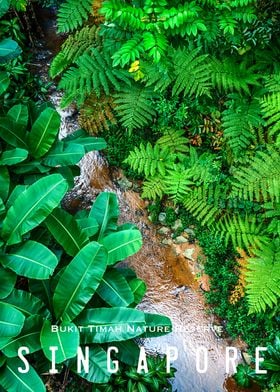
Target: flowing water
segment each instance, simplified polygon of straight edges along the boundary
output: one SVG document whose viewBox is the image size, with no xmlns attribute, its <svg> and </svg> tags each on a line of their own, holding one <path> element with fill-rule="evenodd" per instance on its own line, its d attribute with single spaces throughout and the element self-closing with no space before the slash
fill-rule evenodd
<svg viewBox="0 0 280 392">
<path fill-rule="evenodd" d="M 225 354 L 227 346 L 241 347 L 238 342 L 233 342 L 229 339 L 220 338 L 213 331 L 213 326 L 216 322 L 205 304 L 195 276 L 194 266 L 189 264 L 185 257 L 177 253 L 175 247 L 162 245 L 157 233 L 157 228 L 148 221 L 145 202 L 134 191 L 121 191 L 116 184 L 120 175 L 120 171 L 109 168 L 105 158 L 97 152 L 87 154 L 81 163 L 81 175 L 76 181 L 76 185 L 70 196 L 70 203 L 83 204 L 94 199 L 96 195 L 102 191 L 112 191 L 116 193 L 119 199 L 121 214 L 120 221 L 129 221 L 137 224 L 143 235 L 143 247 L 137 254 L 129 259 L 127 263 L 147 285 L 147 292 L 140 306 L 143 311 L 154 313 L 158 313 L 168 316 L 172 320 L 174 332 L 166 336 L 145 340 L 145 349 L 159 353 L 165 353 L 168 346 L 175 346 L 178 350 L 178 359 L 173 363 L 177 370 L 173 386 L 174 391 L 183 392 L 218 392 L 223 391 L 236 392 L 245 390 L 238 388 L 232 378 L 227 378 L 225 364 Z M 59 46 L 61 38 L 56 35 L 54 20 L 51 15 L 41 14 L 42 19 L 41 23 L 46 35 L 46 43 L 44 47 L 38 47 L 34 67 L 39 68 L 43 80 L 48 81 L 48 65 L 53 54 Z M 75 108 L 64 110 L 59 109 L 61 94 L 54 87 L 50 93 L 50 99 L 57 108 L 62 117 L 61 138 L 79 127 L 77 121 L 77 114 Z M 205 347 L 208 360 L 208 368 L 206 373 L 200 374 L 196 368 L 196 355 L 199 347 Z M 200 251 L 197 244 L 191 244 L 196 258 Z M 238 360 L 241 360 L 241 352 L 238 348 Z M 257 389 L 245 389 L 250 392 Z"/>
</svg>

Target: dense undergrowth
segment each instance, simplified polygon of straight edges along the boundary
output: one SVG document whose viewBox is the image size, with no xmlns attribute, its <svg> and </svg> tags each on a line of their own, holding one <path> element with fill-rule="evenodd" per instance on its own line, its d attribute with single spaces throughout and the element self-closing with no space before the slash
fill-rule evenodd
<svg viewBox="0 0 280 392">
<path fill-rule="evenodd" d="M 155 217 L 165 208 L 171 226 L 178 214 L 187 227 L 190 222 L 196 226 L 196 235 L 206 256 L 205 271 L 210 277 L 211 289 L 206 298 L 218 315 L 226 321 L 227 330 L 233 337 L 240 336 L 248 343 L 250 352 L 257 346 L 267 346 L 266 361 L 262 364 L 268 371 L 267 375 L 256 376 L 250 366 L 240 367 L 236 378 L 241 385 L 248 386 L 253 377 L 264 387 L 276 388 L 280 381 L 279 310 L 280 285 L 279 240 L 280 174 L 279 170 L 280 90 L 280 6 L 277 0 L 195 0 L 191 1 L 139 0 L 126 1 L 122 0 L 67 0 L 60 3 L 58 14 L 58 30 L 68 36 L 50 67 L 50 77 L 57 77 L 64 94 L 62 106 L 75 102 L 80 110 L 79 123 L 88 133 L 103 136 L 107 142 L 107 156 L 112 165 L 122 166 L 128 176 L 142 181 L 142 197 L 151 200 L 151 210 Z M 1 108 L 3 119 L 2 131 L 4 168 L 14 147 L 21 157 L 1 173 L 6 178 L 10 169 L 20 185 L 25 187 L 57 171 L 69 182 L 72 174 L 56 165 L 73 166 L 84 152 L 89 137 L 83 132 L 59 145 L 54 134 L 38 155 L 36 144 L 36 122 L 39 112 L 31 101 L 42 97 L 46 86 L 40 86 L 27 71 L 28 55 L 19 48 L 26 43 L 17 24 L 17 13 L 25 11 L 26 1 L 17 2 L 5 0 L 0 3 L 0 16 L 4 16 L 10 5 L 15 19 L 2 20 L 0 50 Z M 23 242 L 33 241 L 33 231 L 11 233 L 8 213 L 16 199 L 12 189 L 4 189 L 2 210 L 3 222 L 3 252 L 8 254 L 15 238 Z M 71 160 L 50 162 L 69 148 L 75 149 L 75 162 Z M 74 223 L 76 233 L 86 216 L 72 218 L 60 212 L 59 216 Z M 19 143 L 8 131 L 11 123 L 24 139 Z M 133 226 L 126 226 L 112 235 L 128 231 L 133 237 L 136 232 Z M 128 291 L 131 277 L 120 278 Z M 59 273 L 53 279 L 59 282 L 66 272 Z M 5 293 L 9 296 L 14 286 L 10 284 Z M 56 306 L 49 313 L 59 316 Z M 54 305 L 59 295 L 54 288 Z M 48 218 L 45 227 L 52 233 Z M 70 261 L 68 254 L 61 268 Z M 90 242 L 97 239 L 88 232 Z M 106 307 L 113 306 L 111 298 Z M 47 117 L 37 122 L 44 124 Z M 46 1 L 47 7 L 55 3 Z M 114 225 L 109 230 L 119 230 Z"/>
<path fill-rule="evenodd" d="M 1 249 L 0 262 L 1 283 L 0 292 L 0 389 L 6 391 L 37 391 L 71 389 L 70 379 L 74 388 L 79 385 L 78 376 L 87 381 L 81 383 L 83 389 L 125 391 L 171 390 L 169 378 L 173 377 L 175 371 L 172 367 L 168 373 L 161 371 L 165 366 L 165 358 L 148 358 L 149 374 L 133 373 L 130 367 L 137 368 L 140 349 L 133 339 L 137 337 L 155 336 L 158 332 L 149 331 L 148 326 L 161 325 L 171 329 L 170 319 L 156 314 L 147 314 L 135 308 L 145 294 L 146 285 L 132 270 L 115 266 L 118 262 L 137 252 L 142 246 L 141 232 L 132 223 L 118 224 L 119 209 L 116 195 L 108 192 L 100 193 L 90 208 L 71 214 L 62 208 L 63 198 L 74 185 L 74 177 L 80 173 L 77 164 L 87 152 L 106 148 L 104 138 L 89 136 L 84 130 L 79 130 L 64 138 L 59 139 L 60 116 L 50 103 L 41 101 L 47 89 L 28 69 L 27 47 L 23 48 L 26 37 L 21 34 L 19 12 L 24 12 L 28 2 L 1 1 L 0 8 L 1 25 L 9 28 L 1 30 L 0 51 L 0 90 L 1 110 L 0 133 L 1 150 L 0 163 L 0 219 L 1 223 L 0 244 Z M 77 356 L 88 357 L 89 371 L 84 367 L 78 368 Z M 111 375 L 118 360 L 122 370 L 116 378 Z M 123 328 L 116 330 L 117 326 L 123 325 L 126 319 L 131 329 Z M 115 347 L 112 357 L 108 357 L 107 350 L 111 346 Z M 105 325 L 111 330 L 104 334 L 98 330 Z M 52 347 L 56 348 L 55 353 L 55 365 L 51 363 L 53 356 Z M 94 325 L 96 330 L 92 331 L 89 325 Z M 49 375 L 59 373 L 55 379 Z M 10 16 L 15 16 L 10 25 Z"/>
</svg>

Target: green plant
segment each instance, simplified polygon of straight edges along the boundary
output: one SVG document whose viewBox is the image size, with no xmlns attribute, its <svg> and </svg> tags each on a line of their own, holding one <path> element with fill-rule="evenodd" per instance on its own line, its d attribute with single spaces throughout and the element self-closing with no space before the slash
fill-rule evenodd
<svg viewBox="0 0 280 392">
<path fill-rule="evenodd" d="M 149 135 L 131 147 L 128 155 L 124 147 L 115 155 L 143 178 L 142 196 L 153 200 L 154 216 L 157 216 L 160 203 L 178 207 L 187 221 L 195 221 L 198 229 L 215 235 L 221 256 L 209 259 L 205 267 L 212 279 L 212 291 L 205 295 L 221 317 L 227 319 L 227 330 L 235 336 L 240 332 L 251 347 L 271 341 L 276 329 L 279 300 L 279 263 L 276 257 L 279 238 L 279 34 L 280 9 L 276 1 L 239 0 L 224 2 L 197 0 L 191 2 L 141 1 L 108 0 L 99 5 L 101 17 L 97 23 L 95 18 L 89 19 L 88 26 L 98 23 L 97 34 L 84 46 L 87 56 L 94 47 L 107 62 L 108 73 L 124 71 L 128 79 L 111 83 L 107 92 L 91 84 L 96 74 L 89 68 L 87 78 L 92 80 L 76 84 L 80 89 L 76 94 L 70 85 L 63 86 L 67 97 L 81 104 L 93 90 L 113 96 L 120 132 L 133 134 L 139 132 Z M 238 282 L 238 269 L 234 257 L 237 246 L 248 253 L 248 267 L 246 296 L 233 305 L 228 301 Z M 54 61 L 54 67 L 65 76 L 74 63 L 76 76 L 85 71 L 74 54 L 63 59 L 62 53 Z M 77 47 L 84 42 L 77 31 L 69 40 Z"/>
<path fill-rule="evenodd" d="M 32 184 L 35 180 L 43 177 L 47 174 L 51 174 L 57 172 L 63 175 L 72 186 L 73 183 L 73 175 L 76 175 L 77 169 L 75 165 L 89 150 L 105 148 L 106 144 L 104 140 L 100 138 L 88 137 L 86 133 L 81 130 L 62 140 L 58 140 L 58 135 L 60 124 L 60 118 L 57 112 L 53 108 L 49 107 L 45 104 L 27 106 L 19 104 L 12 107 L 8 112 L 6 116 L 1 118 L 0 133 L 2 140 L 4 150 L 1 156 L 1 164 L 3 168 L 8 165 L 10 173 L 11 189 L 19 183 L 27 185 Z"/>
<path fill-rule="evenodd" d="M 128 366 L 123 366 L 123 364 L 119 374 L 113 376 L 109 383 L 105 385 L 101 385 L 93 389 L 94 392 L 122 392 L 126 391 L 145 392 L 149 391 L 154 392 L 161 390 L 166 392 L 172 389 L 169 379 L 174 377 L 176 369 L 172 367 L 169 373 L 166 372 L 166 362 L 165 358 L 155 357 L 151 356 L 147 358 L 148 373 L 137 373 L 135 366 L 126 367 Z"/>
<path fill-rule="evenodd" d="M 280 341 L 279 336 L 276 336 L 274 343 L 268 345 L 267 349 L 264 353 L 265 358 L 262 364 L 262 369 L 266 371 L 266 374 L 260 375 L 256 374 L 254 370 L 248 365 L 238 365 L 238 370 L 235 376 L 234 376 L 239 385 L 246 387 L 250 386 L 252 380 L 257 380 L 263 386 L 267 386 L 273 389 L 274 387 L 277 390 L 279 384 L 280 374 Z"/>
<path fill-rule="evenodd" d="M 33 107 L 29 118 L 27 107 L 18 104 L 11 109 L 1 123 L 2 153 L 0 157 L 1 169 L 1 290 L 0 297 L 1 339 L 0 343 L 1 353 L 0 385 L 6 390 L 11 390 L 11 386 L 33 388 L 39 391 L 45 388 L 36 370 L 38 364 L 50 370 L 51 351 L 50 346 L 57 346 L 56 363 L 63 364 L 76 373 L 75 360 L 79 346 L 89 345 L 91 354 L 90 373 L 82 372 L 80 376 L 95 384 L 108 381 L 111 375 L 106 369 L 106 348 L 108 344 L 122 342 L 122 350 L 127 350 L 125 342 L 143 334 L 145 327 L 159 323 L 170 327 L 169 319 L 156 315 L 147 315 L 133 308 L 140 301 L 146 290 L 145 284 L 133 274 L 127 274 L 121 269 L 113 267 L 117 261 L 122 260 L 140 249 L 142 242 L 140 232 L 132 225 L 117 225 L 119 213 L 116 196 L 110 193 L 100 194 L 89 212 L 83 211 L 73 216 L 60 208 L 60 204 L 72 181 L 70 166 L 76 164 L 86 152 L 105 145 L 102 139 L 85 136 L 81 130 L 61 141 L 57 140 L 60 118 L 53 108 Z M 30 367 L 27 375 L 19 372 L 18 368 L 22 363 L 18 357 L 18 348 L 28 346 Z M 101 326 L 109 323 L 113 330 L 108 334 L 98 332 L 94 335 L 89 329 L 89 325 Z M 124 321 L 139 328 L 132 331 L 113 332 L 115 326 L 123 325 Z M 134 345 L 133 355 L 137 355 L 137 345 Z M 68 334 L 62 328 L 73 328 Z M 57 328 L 56 334 L 52 332 L 53 325 Z M 38 354 L 42 358 L 37 362 Z M 16 284 L 17 276 L 21 279 Z"/>
</svg>

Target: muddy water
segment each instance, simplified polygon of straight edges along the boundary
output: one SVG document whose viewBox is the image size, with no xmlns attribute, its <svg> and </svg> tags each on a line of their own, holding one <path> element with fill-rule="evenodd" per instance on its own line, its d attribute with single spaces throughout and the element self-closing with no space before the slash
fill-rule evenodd
<svg viewBox="0 0 280 392">
<path fill-rule="evenodd" d="M 179 392 L 215 392 L 226 391 L 231 392 L 252 391 L 256 389 L 243 390 L 237 387 L 232 379 L 227 377 L 225 366 L 225 356 L 226 346 L 239 345 L 227 339 L 218 338 L 212 329 L 214 320 L 206 306 L 194 275 L 194 270 L 182 255 L 177 255 L 175 247 L 162 245 L 156 231 L 156 227 L 148 221 L 145 204 L 138 194 L 132 191 L 123 192 L 115 184 L 120 173 L 109 168 L 104 158 L 99 153 L 89 153 L 81 162 L 81 176 L 76 179 L 76 185 L 70 196 L 76 199 L 89 201 L 94 199 L 96 195 L 102 191 L 115 191 L 118 197 L 121 209 L 121 221 L 130 221 L 137 224 L 143 235 L 143 246 L 139 253 L 127 260 L 128 265 L 136 271 L 137 275 L 147 283 L 147 293 L 140 306 L 143 311 L 160 313 L 167 316 L 172 320 L 174 332 L 163 337 L 150 339 L 145 341 L 146 348 L 152 352 L 165 353 L 167 346 L 175 346 L 178 350 L 178 359 L 173 363 L 177 370 L 176 377 L 173 383 L 173 390 Z M 60 38 L 57 39 L 53 21 L 47 16 L 44 21 L 48 47 L 40 47 L 37 52 L 37 63 L 43 80 L 48 81 L 48 65 L 53 54 L 59 46 Z M 60 136 L 63 137 L 79 128 L 77 121 L 75 108 L 60 111 L 59 104 L 62 95 L 54 87 L 50 93 L 50 99 L 61 114 L 62 120 Z M 201 347 L 205 347 L 207 355 L 208 367 L 205 373 L 199 373 L 196 368 L 196 362 L 197 350 Z M 199 249 L 196 244 L 194 254 L 198 255 Z M 237 358 L 241 360 L 241 354 L 239 349 Z M 203 367 L 204 361 L 199 363 Z"/>
</svg>

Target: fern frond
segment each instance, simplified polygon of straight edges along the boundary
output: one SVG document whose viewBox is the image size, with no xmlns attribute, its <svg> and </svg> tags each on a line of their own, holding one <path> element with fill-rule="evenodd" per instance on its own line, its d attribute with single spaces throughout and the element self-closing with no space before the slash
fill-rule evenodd
<svg viewBox="0 0 280 392">
<path fill-rule="evenodd" d="M 71 67 L 63 76 L 59 84 L 59 88 L 65 90 L 65 96 L 62 105 L 67 106 L 72 100 L 76 99 L 79 105 L 82 104 L 89 95 L 94 92 L 98 97 L 103 93 L 108 94 L 113 91 L 120 89 L 120 81 L 123 81 L 128 84 L 130 82 L 126 72 L 122 70 L 112 69 L 111 60 L 108 54 L 100 52 L 97 48 L 93 48 L 90 53 L 86 53 L 78 58 L 76 62 L 76 67 Z"/>
<path fill-rule="evenodd" d="M 158 198 L 162 198 L 163 194 L 164 194 L 165 184 L 162 178 L 158 176 L 151 178 L 148 179 L 143 182 L 142 191 L 142 195 L 141 193 L 142 198 L 145 198 L 155 200 Z"/>
<path fill-rule="evenodd" d="M 58 13 L 58 32 L 62 33 L 63 32 L 69 32 L 74 30 L 82 26 L 84 21 L 88 19 L 89 16 L 92 11 L 92 0 L 65 0 L 60 7 Z"/>
<path fill-rule="evenodd" d="M 143 20 L 144 20 L 145 16 L 144 10 L 140 7 L 136 7 L 129 5 L 123 1 L 117 0 L 112 0 L 108 1 L 104 1 L 100 10 L 100 14 L 104 16 L 107 21 L 115 22 L 125 29 L 129 29 L 132 31 L 140 30 L 145 28 L 145 24 Z"/>
<path fill-rule="evenodd" d="M 85 102 L 81 108 L 80 111 L 78 120 L 81 128 L 85 130 L 91 134 L 97 134 L 104 130 L 108 130 L 110 124 L 115 124 L 116 120 L 115 116 L 113 112 L 114 108 L 114 103 L 112 97 L 103 95 L 102 94 L 100 98 L 95 95 L 91 95 Z"/>
<path fill-rule="evenodd" d="M 152 63 L 152 64 L 144 62 L 142 67 L 144 75 L 144 79 L 147 87 L 152 86 L 155 91 L 161 92 L 167 89 L 169 85 L 173 82 L 174 78 L 174 71 L 171 65 L 171 60 L 166 61 L 166 59 L 162 59 L 159 63 Z"/>
<path fill-rule="evenodd" d="M 148 124 L 152 120 L 156 113 L 151 103 L 151 99 L 155 96 L 152 89 L 148 88 L 140 84 L 134 83 L 130 88 L 126 88 L 114 96 L 114 101 L 116 105 L 116 110 L 120 117 L 122 125 L 127 128 L 130 133 L 133 129 L 140 128 Z"/>
<path fill-rule="evenodd" d="M 248 299 L 250 313 L 258 313 L 266 311 L 267 307 L 271 308 L 276 305 L 279 300 L 280 294 L 280 248 L 279 240 L 275 240 L 267 246 L 263 246 L 259 249 L 255 251 L 255 257 L 248 260 L 246 278 L 247 284 L 246 288 Z"/>
<path fill-rule="evenodd" d="M 219 163 L 217 166 L 217 160 L 215 163 L 216 155 L 206 152 L 199 155 L 195 147 L 189 146 L 189 155 L 187 159 L 186 158 L 186 163 L 187 167 L 191 169 L 193 178 L 193 179 L 198 187 L 201 183 L 208 184 L 215 182 L 217 174 L 219 177 Z"/>
<path fill-rule="evenodd" d="M 169 128 L 164 130 L 163 135 L 163 136 L 158 139 L 156 143 L 157 144 L 162 148 L 167 148 L 173 153 L 184 153 L 188 151 L 188 139 L 184 136 L 186 131 L 182 130 L 174 130 Z"/>
<path fill-rule="evenodd" d="M 247 216 L 243 218 L 239 215 L 224 215 L 217 224 L 214 224 L 214 229 L 217 235 L 218 235 L 225 239 L 227 245 L 230 239 L 233 244 L 234 248 L 238 248 L 247 249 L 250 253 L 253 248 L 260 247 L 264 244 L 269 243 L 269 239 L 267 235 L 264 231 L 263 224 L 258 224 L 256 221 L 256 216 Z"/>
<path fill-rule="evenodd" d="M 231 100 L 226 102 L 227 109 L 222 113 L 222 123 L 224 130 L 224 136 L 226 141 L 230 147 L 235 158 L 241 158 L 248 148 L 255 140 L 255 134 L 253 128 L 258 127 L 264 122 L 260 116 L 260 105 L 257 99 L 248 100 L 240 97 L 235 94 L 230 95 Z"/>
<path fill-rule="evenodd" d="M 208 63 L 206 61 L 208 55 L 202 55 L 198 56 L 200 49 L 196 49 L 190 52 L 183 50 L 178 50 L 175 54 L 174 58 L 174 62 L 175 82 L 172 91 L 172 95 L 177 95 L 183 92 L 184 96 L 188 95 L 189 96 L 193 95 L 197 97 L 203 95 L 210 96 L 210 89 L 211 85 L 209 67 Z"/>
<path fill-rule="evenodd" d="M 232 92 L 235 91 L 249 93 L 250 92 L 249 87 L 251 85 L 259 85 L 258 79 L 261 78 L 259 74 L 254 73 L 256 67 L 252 66 L 250 67 L 244 62 L 238 65 L 235 61 L 226 58 L 222 61 L 218 61 L 217 59 L 212 59 L 212 65 L 211 63 L 212 73 L 212 81 L 215 87 L 216 87 L 221 91 L 228 91 Z"/>
<path fill-rule="evenodd" d="M 276 136 L 279 134 L 280 130 L 280 90 L 279 92 L 273 93 L 264 97 L 261 103 L 264 118 L 266 119 L 266 123 L 269 128 L 269 136 L 271 137 Z"/>
<path fill-rule="evenodd" d="M 191 189 L 193 182 L 191 181 L 192 175 L 191 171 L 189 169 L 185 169 L 183 166 L 176 164 L 178 165 L 174 165 L 173 169 L 168 171 L 165 177 L 165 185 L 166 183 L 165 191 L 175 203 L 182 202 L 186 195 Z"/>
<path fill-rule="evenodd" d="M 98 46 L 100 43 L 100 39 L 98 35 L 98 29 L 96 25 L 90 26 L 92 27 L 87 26 L 78 31 L 74 35 L 70 35 L 63 44 L 59 53 L 55 57 L 52 62 L 50 68 L 50 76 L 53 78 L 60 74 L 63 71 L 72 63 L 76 61 L 80 56 L 86 53 L 89 53 L 92 48 Z"/>
<path fill-rule="evenodd" d="M 222 184 L 212 184 L 208 185 L 204 184 L 200 186 L 193 189 L 192 192 L 189 192 L 184 199 L 184 206 L 196 219 L 200 221 L 202 225 L 212 225 L 220 214 L 222 205 L 226 197 L 226 192 L 227 188 Z"/>
<path fill-rule="evenodd" d="M 147 177 L 153 177 L 157 175 L 165 176 L 166 170 L 169 166 L 172 159 L 169 149 L 162 149 L 157 145 L 153 146 L 149 143 L 145 146 L 141 143 L 139 148 L 135 147 L 133 151 L 130 151 L 129 155 L 124 162 L 130 165 L 132 169 L 136 171 L 140 174 L 143 174 Z"/>
<path fill-rule="evenodd" d="M 280 93 L 280 72 L 278 73 L 277 73 L 267 76 L 266 79 L 265 87 L 267 88 L 268 92 L 273 93 Z"/>
<path fill-rule="evenodd" d="M 260 151 L 251 159 L 249 167 L 244 167 L 236 172 L 233 177 L 237 180 L 233 184 L 232 197 L 237 196 L 246 200 L 254 201 L 255 198 L 258 202 L 263 200 L 268 201 L 269 200 L 279 202 L 280 198 L 280 177 L 279 154 L 277 150 L 270 149 L 263 152 Z"/>
<path fill-rule="evenodd" d="M 116 66 L 120 64 L 121 67 L 123 67 L 127 64 L 129 64 L 140 58 L 140 54 L 144 52 L 144 47 L 143 38 L 142 34 L 138 33 L 137 33 L 130 39 L 125 42 L 118 51 L 114 53 L 112 57 L 113 59 L 113 66 Z"/>
</svg>

